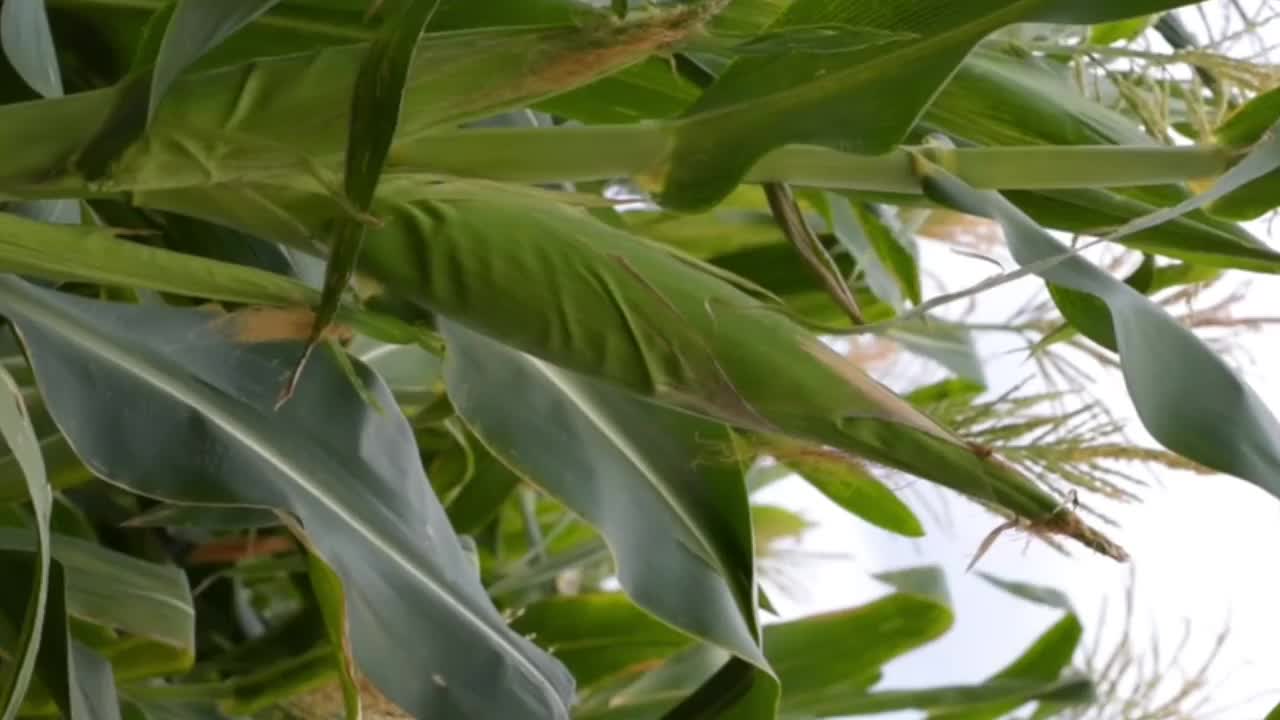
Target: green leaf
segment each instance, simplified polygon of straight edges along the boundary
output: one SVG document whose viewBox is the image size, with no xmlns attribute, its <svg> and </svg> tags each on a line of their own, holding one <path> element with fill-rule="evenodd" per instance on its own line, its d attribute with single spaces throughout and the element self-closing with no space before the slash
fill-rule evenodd
<svg viewBox="0 0 1280 720">
<path fill-rule="evenodd" d="M 1054 0 L 1047 2 L 988 0 L 960 4 L 944 0 L 899 0 L 871 5 L 854 0 L 796 0 L 767 30 L 772 33 L 822 22 L 885 31 L 903 38 L 848 52 L 825 54 L 791 54 L 781 58 L 738 58 L 686 113 L 676 130 L 671 167 L 662 190 L 662 204 L 681 209 L 704 208 L 722 199 L 762 155 L 787 143 L 838 145 L 846 151 L 871 155 L 885 152 L 901 141 L 920 113 L 981 38 L 1014 22 L 1097 23 L 1188 4 L 1185 0 Z M 879 109 L 873 114 L 864 111 L 871 102 Z"/>
<path fill-rule="evenodd" d="M 139 660 L 145 660 L 151 666 L 126 668 L 128 672 L 181 672 L 189 668 L 195 656 L 195 612 L 185 574 L 177 568 L 149 563 L 84 540 L 55 534 L 52 538 L 52 555 L 65 573 L 65 611 L 75 618 L 130 635 L 132 639 L 99 650 L 110 653 L 126 653 Z M 8 528 L 0 528 L 0 551 L 32 551 L 34 546 L 27 534 Z M 144 639 L 151 642 L 151 647 L 144 647 L 138 641 Z"/>
<path fill-rule="evenodd" d="M 758 645 L 752 536 L 746 493 L 730 433 L 724 427 L 650 404 L 518 352 L 446 320 L 440 326 L 448 344 L 445 375 L 453 405 L 491 452 L 598 528 L 616 557 L 619 582 L 639 606 L 695 637 L 712 642 L 749 662 L 771 683 L 768 666 Z"/>
<path fill-rule="evenodd" d="M 1016 681 L 1038 684 L 1048 684 L 1063 682 L 1059 677 L 1065 667 L 1069 664 L 1083 633 L 1079 620 L 1074 614 L 1068 614 L 1039 637 L 1021 656 L 986 682 L 998 688 L 1003 682 Z M 953 710 L 945 710 L 930 715 L 930 720 L 997 720 L 1034 698 L 1021 693 L 1011 693 L 1012 697 L 1003 698 L 985 705 Z M 1082 687 L 1071 694 L 1078 700 L 1092 700 L 1091 685 L 1085 680 Z M 1064 681 L 1082 685 L 1081 681 L 1068 679 Z"/>
<path fill-rule="evenodd" d="M 617 674 L 638 675 L 648 670 L 650 664 L 664 659 L 694 642 L 689 636 L 673 629 L 639 608 L 622 594 L 598 594 L 552 597 L 525 607 L 511 625 L 514 630 L 537 640 L 568 668 L 584 690 Z"/>
<path fill-rule="evenodd" d="M 370 45 L 360 66 L 350 104 L 350 124 L 343 175 L 344 191 L 353 212 L 363 214 L 369 210 L 398 124 L 413 57 L 424 28 L 435 13 L 441 0 L 408 0 L 399 15 L 387 24 Z M 278 402 L 282 402 L 292 395 L 310 354 L 338 313 L 342 297 L 353 277 L 365 233 L 366 219 L 347 215 L 337 219 L 320 302 L 304 350 Z"/>
<path fill-rule="evenodd" d="M 1065 518 L 1057 500 L 1007 465 L 982 455 L 857 369 L 782 312 L 696 264 L 567 206 L 492 185 L 452 189 L 443 201 L 431 200 L 430 187 L 387 188 L 376 209 L 385 219 L 362 255 L 361 269 L 393 293 L 542 360 L 618 385 L 648 398 L 748 429 L 828 445 L 1003 506 L 1025 518 Z M 294 235 L 264 234 L 286 242 L 309 237 L 305 217 L 319 196 L 261 190 L 258 201 L 271 207 L 271 217 L 302 221 Z M 1123 553 L 1094 530 L 1073 521 L 1062 529 L 1091 548 L 1117 557 Z M 235 218 L 255 233 L 275 221 L 250 211 Z"/>
<path fill-rule="evenodd" d="M 854 459 L 842 453 L 780 441 L 765 440 L 762 444 L 764 449 L 803 478 L 834 503 L 854 515 L 876 526 L 907 537 L 921 537 L 926 533 L 912 510 L 892 491 Z"/>
<path fill-rule="evenodd" d="M 25 494 L 31 505 L 31 531 L 20 535 L 30 539 L 34 553 L 26 585 L 26 602 L 17 618 L 18 637 L 13 652 L 14 662 L 6 663 L 0 675 L 0 720 L 11 720 L 16 717 L 35 668 L 49 609 L 51 558 L 50 520 L 53 502 L 52 490 L 48 483 L 39 446 L 19 387 L 6 368 L 0 365 L 0 383 L 5 397 L 0 397 L 0 434 L 17 462 L 25 483 Z"/>
<path fill-rule="evenodd" d="M 905 690 L 881 690 L 841 699 L 830 708 L 842 715 L 871 715 L 899 710 L 916 709 L 949 713 L 945 717 L 952 717 L 951 713 L 964 713 L 966 708 L 998 705 L 1008 707 L 1019 707 L 1029 702 L 1038 701 L 1072 704 L 1090 702 L 1095 696 L 1093 684 L 1086 678 L 1070 677 L 1046 682 L 1015 680 L 989 680 L 979 685 L 922 688 Z"/>
<path fill-rule="evenodd" d="M 157 108 L 171 86 L 183 72 L 207 53 L 245 25 L 251 22 L 271 8 L 279 0 L 221 0 L 211 3 L 204 0 L 177 0 L 160 44 L 154 67 L 151 72 L 147 120 L 154 118 Z"/>
<path fill-rule="evenodd" d="M 87 282 L 126 288 L 144 288 L 186 296 L 240 303 L 277 306 L 314 306 L 320 303 L 320 294 L 308 286 L 282 275 L 237 264 L 204 258 L 124 240 L 108 229 L 83 226 L 65 226 L 40 223 L 0 213 L 0 270 L 51 280 Z M 339 310 L 337 318 L 371 334 L 401 342 L 414 342 L 422 337 L 422 332 L 395 318 L 345 306 Z"/>
<path fill-rule="evenodd" d="M 843 698 L 860 696 L 879 679 L 881 667 L 886 663 L 941 636 L 953 623 L 952 611 L 929 597 L 898 593 L 862 607 L 771 625 L 766 632 L 766 643 L 771 661 L 775 662 L 784 688 L 782 710 L 784 715 L 816 716 L 841 715 Z"/>
<path fill-rule="evenodd" d="M 1093 295 L 1050 284 L 1048 288 L 1051 298 L 1070 326 L 1095 342 L 1112 351 L 1117 349 L 1114 327 L 1106 304 Z M 1155 280 L 1155 263 L 1153 255 L 1145 255 L 1142 263 L 1124 282 L 1143 295 L 1151 295 Z M 1056 332 L 1047 336 L 1040 346 L 1050 341 L 1060 341 L 1069 336 L 1063 332 Z"/>
<path fill-rule="evenodd" d="M 985 385 L 986 379 L 981 358 L 977 352 L 972 333 L 964 327 L 935 318 L 925 317 L 894 323 L 882 330 L 873 331 L 896 342 L 911 352 L 934 361 L 958 377 Z"/>
<path fill-rule="evenodd" d="M 904 299 L 917 304 L 921 301 L 919 270 L 915 258 L 872 205 L 861 202 L 850 202 L 846 197 L 825 191 L 822 196 L 825 202 L 828 223 L 837 239 L 854 256 L 860 271 L 866 275 L 868 285 L 879 298 L 895 308 L 902 308 Z"/>
<path fill-rule="evenodd" d="M 1089 44 L 1100 45 L 1107 45 L 1135 40 L 1154 24 L 1158 15 L 1150 14 L 1112 22 L 1099 24 L 1090 28 L 1088 38 Z"/>
<path fill-rule="evenodd" d="M 1095 296 L 1106 304 L 1113 322 L 1122 369 L 1129 392 L 1144 426 L 1160 444 L 1201 464 L 1248 480 L 1280 496 L 1275 470 L 1280 466 L 1280 426 L 1260 398 L 1216 355 L 1195 336 L 1145 296 L 1075 255 L 1036 273 L 1049 282 Z M 1014 258 L 1023 266 L 1062 253 L 1067 249 L 996 193 L 975 191 L 934 166 L 924 166 L 926 190 L 938 200 L 969 213 L 990 217 L 1001 223 Z"/>
<path fill-rule="evenodd" d="M 54 561 L 49 566 L 47 610 L 42 621 L 39 652 L 35 666 L 35 679 L 26 698 L 26 707 L 37 710 L 42 714 L 58 714 L 71 720 L 117 720 L 119 714 L 114 675 L 110 664 L 100 655 L 72 637 L 69 623 L 68 582 L 61 563 Z M 13 553 L 0 554 L 0 566 L 6 577 L 15 579 L 21 584 L 34 584 L 36 567 L 20 559 L 15 563 Z M 0 613 L 15 614 L 9 597 L 0 599 Z"/>
<path fill-rule="evenodd" d="M 0 46 L 8 60 L 19 75 L 31 88 L 44 97 L 55 97 L 63 95 L 63 85 L 44 0 L 24 0 L 4 3 L 0 10 Z"/>
<path fill-rule="evenodd" d="M 53 416 L 94 472 L 131 489 L 171 501 L 267 506 L 296 514 L 316 552 L 344 580 L 354 652 L 364 672 L 397 704 L 415 714 L 470 712 L 563 717 L 572 682 L 557 664 L 508 630 L 482 590 L 438 503 L 429 493 L 409 428 L 402 415 L 372 411 L 327 354 L 315 358 L 293 402 L 277 414 L 270 409 L 273 390 L 296 344 L 233 345 L 206 312 L 154 306 L 127 306 L 77 299 L 8 279 L 0 281 L 0 307 L 19 327 Z M 355 364 L 360 379 L 382 406 L 393 407 L 389 392 L 364 365 Z M 148 413 L 126 415 L 102 388 L 109 386 L 148 406 Z M 430 641 L 388 644 L 379 639 L 410 633 Z M 510 679 L 499 691 L 490 684 L 495 673 Z M 163 432 L 168 439 L 162 446 L 145 440 Z"/>
<path fill-rule="evenodd" d="M 783 690 L 780 717 L 797 718 L 838 715 L 865 697 L 868 688 L 878 681 L 884 664 L 941 636 L 951 627 L 954 618 L 950 609 L 933 595 L 908 591 L 894 594 L 862 606 L 766 626 L 763 640 L 770 663 L 777 669 Z M 627 682 L 622 688 L 604 686 L 591 696 L 580 716 L 613 720 L 660 717 L 707 676 L 722 683 L 742 678 L 722 669 L 718 679 L 710 673 L 718 657 L 703 644 L 674 655 L 662 666 L 631 681 L 625 673 L 620 679 Z M 927 570 L 918 579 L 931 583 L 941 576 Z"/>
</svg>

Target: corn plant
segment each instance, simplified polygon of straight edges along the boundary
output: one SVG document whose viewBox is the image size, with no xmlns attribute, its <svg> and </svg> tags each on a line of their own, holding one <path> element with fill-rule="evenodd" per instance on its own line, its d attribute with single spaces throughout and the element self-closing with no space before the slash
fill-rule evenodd
<svg viewBox="0 0 1280 720">
<path fill-rule="evenodd" d="M 885 478 L 904 474 L 955 492 L 992 511 L 997 530 L 1018 529 L 1065 549 L 1128 559 L 1074 490 L 1123 497 L 1132 486 L 1109 462 L 1135 460 L 1234 476 L 1280 495 L 1280 425 L 1229 365 L 1157 298 L 1236 271 L 1280 272 L 1280 253 L 1236 223 L 1280 206 L 1280 103 L 1268 80 L 1198 54 L 1169 61 L 1189 70 L 1177 122 L 1138 101 L 1148 90 L 1079 40 L 1108 47 L 1173 23 L 1189 0 L 690 0 L 647 4 L 556 0 L 3 0 L 0 88 L 0 315 L 7 320 L 0 425 L 10 453 L 0 461 L 0 717 L 801 718 L 923 709 L 940 718 L 993 718 L 1036 702 L 1040 718 L 1091 699 L 1095 679 L 1067 671 L 1083 627 L 1059 592 L 994 581 L 1063 615 L 1034 645 L 984 684 L 899 690 L 878 686 L 882 665 L 941 636 L 954 621 L 938 571 L 925 567 L 883 573 L 884 598 L 840 612 L 774 623 L 762 567 L 804 521 L 751 496 L 767 480 L 794 471 L 855 516 L 889 532 L 919 537 L 924 525 Z M 1032 412 L 1052 395 L 988 396 L 970 333 L 940 308 L 1018 277 L 1042 280 L 1057 321 L 1016 324 L 1044 354 L 1070 343 L 1116 365 L 1156 450 L 1117 442 L 1108 420 L 1086 411 Z M 997 228 L 1018 268 L 961 293 L 928 294 L 915 239 L 950 222 Z M 900 397 L 837 349 L 870 337 L 937 360 L 955 377 Z M 1120 250 L 1136 267 L 1095 264 L 1090 248 Z"/>
</svg>

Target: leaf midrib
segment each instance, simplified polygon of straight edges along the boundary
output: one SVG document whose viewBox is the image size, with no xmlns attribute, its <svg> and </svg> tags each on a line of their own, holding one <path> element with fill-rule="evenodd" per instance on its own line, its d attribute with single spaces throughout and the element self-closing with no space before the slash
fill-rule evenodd
<svg viewBox="0 0 1280 720">
<path fill-rule="evenodd" d="M 175 374 L 171 363 L 119 347 L 60 308 L 33 301 L 13 292 L 12 280 L 0 280 L 0 298 L 42 319 L 62 336 L 98 357 L 108 361 L 127 373 L 189 407 L 196 408 L 208 419 L 269 463 L 353 528 L 372 545 L 403 568 L 434 595 L 477 628 L 497 646 L 505 648 L 521 669 L 553 702 L 553 706 L 568 711 L 551 685 L 517 647 L 472 613 L 466 605 L 460 602 L 378 535 L 351 518 L 337 501 L 322 489 L 308 483 L 305 469 L 289 459 L 271 452 L 271 444 L 251 428 L 242 428 L 234 413 L 226 410 L 227 401 L 210 386 L 164 381 Z M 158 371 L 154 373 L 138 372 L 138 367 L 148 367 Z"/>
</svg>

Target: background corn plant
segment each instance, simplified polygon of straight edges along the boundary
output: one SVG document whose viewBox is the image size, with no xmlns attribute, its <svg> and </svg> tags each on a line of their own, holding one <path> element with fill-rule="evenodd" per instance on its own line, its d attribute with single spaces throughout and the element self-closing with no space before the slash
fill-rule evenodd
<svg viewBox="0 0 1280 720">
<path fill-rule="evenodd" d="M 537 717 L 541 718 L 830 717 L 915 708 L 939 718 L 995 718 L 1033 703 L 1036 718 L 1076 711 L 1095 696 L 1095 678 L 1069 670 L 1083 626 L 1061 593 L 992 579 L 1010 592 L 1062 613 L 1039 640 L 983 685 L 903 689 L 879 687 L 882 665 L 944 634 L 953 620 L 939 572 L 927 567 L 886 571 L 882 600 L 836 613 L 773 623 L 763 573 L 775 542 L 804 530 L 801 519 L 750 497 L 780 474 L 796 472 L 851 513 L 889 532 L 917 537 L 922 524 L 883 478 L 904 472 L 965 495 L 999 515 L 978 553 L 1005 530 L 1125 561 L 1088 495 L 1132 492 L 1111 461 L 1136 460 L 1234 475 L 1280 494 L 1280 427 L 1264 405 L 1167 300 L 1233 270 L 1276 273 L 1280 254 L 1236 224 L 1280 205 L 1274 83 L 1210 53 L 1165 58 L 1188 69 L 1148 88 L 1128 42 L 1148 31 L 1178 39 L 1180 0 L 718 0 L 597 6 L 566 0 L 178 0 L 4 0 L 0 18 L 6 64 L 0 72 L 0 312 L 7 320 L 0 425 L 10 453 L 0 462 L 0 705 L 4 717 Z M 1120 444 L 1106 418 L 1037 392 L 989 397 L 966 329 L 939 308 L 1018 275 L 1042 278 L 1055 320 L 1010 320 L 1048 366 L 1068 344 L 1118 365 L 1141 420 L 1162 450 Z M 1019 269 L 956 296 L 929 293 L 913 236 L 997 226 Z M 887 341 L 942 364 L 954 376 L 898 397 L 838 350 L 850 339 Z"/>
</svg>

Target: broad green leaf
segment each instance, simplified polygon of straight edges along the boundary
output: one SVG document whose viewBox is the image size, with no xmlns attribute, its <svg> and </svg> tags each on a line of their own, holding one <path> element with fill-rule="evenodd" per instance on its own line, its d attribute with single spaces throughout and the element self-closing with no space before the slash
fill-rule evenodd
<svg viewBox="0 0 1280 720">
<path fill-rule="evenodd" d="M 550 363 L 616 384 L 652 399 L 749 429 L 825 444 L 947 486 L 1032 519 L 1054 516 L 1053 526 L 1097 550 L 1121 558 L 1124 552 L 1059 507 L 1060 503 L 1007 465 L 978 453 L 852 365 L 782 313 L 699 266 L 569 207 L 493 187 L 473 186 L 442 201 L 430 200 L 431 187 L 390 188 L 376 209 L 386 222 L 372 234 L 361 269 L 395 294 Z M 261 190 L 259 200 L 271 199 L 271 217 L 251 212 L 218 218 L 280 241 L 294 242 L 310 236 L 304 220 L 320 196 Z M 273 219 L 283 216 L 304 222 L 292 235 Z"/>
<path fill-rule="evenodd" d="M 784 717 L 841 715 L 840 704 L 842 697 L 860 696 L 879 679 L 880 668 L 891 660 L 936 639 L 952 627 L 952 611 L 932 599 L 912 594 L 899 593 L 861 607 L 769 626 L 765 637 L 769 656 L 776 665 L 784 689 L 782 711 Z"/>
<path fill-rule="evenodd" d="M 184 254 L 125 240 L 109 229 L 84 226 L 62 226 L 36 222 L 0 213 L 0 270 L 51 280 L 90 282 L 120 287 L 145 288 L 186 296 L 240 303 L 277 306 L 314 306 L 320 303 L 320 293 L 288 277 L 246 266 Z M 338 318 L 371 334 L 401 342 L 413 342 L 422 336 L 418 330 L 395 318 L 354 308 L 340 308 Z"/>
<path fill-rule="evenodd" d="M 599 529 L 616 557 L 619 582 L 639 606 L 693 636 L 714 643 L 749 662 L 771 684 L 768 667 L 758 644 L 752 535 L 746 494 L 731 434 L 721 426 L 656 406 L 538 360 L 450 322 L 440 323 L 448 345 L 445 377 L 454 406 L 491 452 Z"/>
<path fill-rule="evenodd" d="M 94 471 L 133 490 L 172 501 L 266 506 L 296 514 L 316 552 L 344 580 L 354 652 L 363 671 L 392 699 L 411 713 L 511 713 L 563 717 L 572 682 L 558 665 L 507 629 L 478 583 L 438 503 L 429 493 L 409 428 L 402 415 L 372 411 L 328 354 L 315 357 L 293 402 L 277 414 L 269 410 L 275 387 L 297 344 L 237 345 L 205 312 L 153 306 L 128 306 L 72 298 L 11 279 L 0 281 L 0 309 L 18 325 L 53 416 Z M 125 416 L 101 389 L 109 385 L 148 407 L 148 413 Z M 388 390 L 361 364 L 355 372 L 382 406 L 394 406 Z M 380 641 L 409 633 L 428 639 L 408 643 Z M 170 439 L 163 445 L 135 443 L 162 433 Z M 495 673 L 510 679 L 499 691 L 490 682 Z M 439 679 L 422 683 L 424 673 Z"/>
<path fill-rule="evenodd" d="M 891 490 L 853 458 L 838 452 L 782 442 L 765 441 L 762 446 L 781 463 L 798 474 L 835 504 L 869 523 L 898 534 L 910 537 L 921 537 L 926 533 L 910 508 Z"/>
<path fill-rule="evenodd" d="M 879 680 L 882 665 L 943 635 L 954 621 L 951 610 L 932 597 L 902 591 L 866 605 L 767 626 L 764 633 L 766 655 L 778 670 L 783 689 L 780 718 L 806 718 L 841 714 L 841 708 L 865 698 L 867 689 Z M 662 666 L 619 688 L 599 690 L 588 702 L 581 717 L 615 720 L 666 717 L 675 703 L 709 675 L 717 657 L 706 652 L 706 646 L 698 646 L 674 655 Z"/>
<path fill-rule="evenodd" d="M 1280 720 L 1280 704 L 1279 704 L 1270 711 L 1264 720 Z"/>
<path fill-rule="evenodd" d="M 42 455 L 19 387 L 7 369 L 0 365 L 0 389 L 6 397 L 0 397 L 0 434 L 16 462 L 23 478 L 25 499 L 31 501 L 31 526 L 29 532 L 19 532 L 20 536 L 28 540 L 33 551 L 26 586 L 25 603 L 14 617 L 17 634 L 11 662 L 7 663 L 0 674 L 0 719 L 11 720 L 16 717 L 34 672 L 49 609 L 51 558 L 50 518 L 53 504 L 53 494 L 46 475 Z"/>
<path fill-rule="evenodd" d="M 647 671 L 650 667 L 692 644 L 691 638 L 659 621 L 633 604 L 623 594 L 598 594 L 552 597 L 526 607 L 512 623 L 513 629 L 536 640 L 569 668 L 581 687 L 586 689 L 617 674 L 637 675 Z"/>
<path fill-rule="evenodd" d="M 312 188 L 317 180 L 335 193 L 326 215 L 338 212 L 337 193 L 329 173 L 339 167 L 350 129 L 350 100 L 368 44 L 329 47 L 302 54 L 268 58 L 249 64 L 182 76 L 175 81 L 142 140 L 137 142 L 109 128 L 103 131 L 116 144 L 130 145 L 122 156 L 116 147 L 97 148 L 95 138 L 115 107 L 138 108 L 136 83 L 37 102 L 0 107 L 0 123 L 14 134 L 30 132 L 28 142 L 13 145 L 0 178 L 0 194 L 22 193 L 47 197 L 77 187 L 86 192 L 85 178 L 67 166 L 66 158 L 77 157 L 77 167 L 95 180 L 95 189 L 202 187 L 222 180 L 257 175 L 300 174 Z M 701 17 L 696 10 L 677 9 L 670 12 L 637 16 L 622 23 L 562 23 L 423 35 L 411 62 L 396 135 L 399 144 L 421 135 L 520 107 L 585 84 L 642 59 L 694 31 Z M 223 126 L 223 118 L 235 116 L 235 128 Z M 478 77 L 487 78 L 481 88 L 474 80 Z M 237 142 L 226 142 L 232 131 Z"/>
<path fill-rule="evenodd" d="M 157 108 L 171 86 L 183 72 L 204 55 L 242 27 L 270 9 L 279 0 L 222 0 L 212 3 L 201 0 L 177 0 L 165 30 L 151 74 L 148 107 L 148 120 L 155 116 Z"/>
<path fill-rule="evenodd" d="M 675 132 L 675 142 L 662 194 L 663 204 L 680 208 L 702 208 L 717 202 L 739 182 L 756 160 L 769 151 L 788 143 L 837 144 L 847 151 L 865 154 L 883 153 L 901 141 L 930 100 L 978 41 L 988 34 L 1016 22 L 1097 23 L 1188 4 L 1182 0 L 1014 0 L 984 0 L 957 4 L 948 0 L 899 0 L 871 5 L 854 0 L 796 0 L 767 30 L 773 32 L 818 23 L 836 23 L 899 34 L 903 38 L 863 49 L 831 54 L 792 54 L 779 58 L 739 58 L 686 113 Z M 864 112 L 869 102 L 877 104 L 877 113 Z"/>
<path fill-rule="evenodd" d="M 1160 444 L 1201 464 L 1246 479 L 1280 496 L 1275 471 L 1280 465 L 1280 426 L 1262 400 L 1216 355 L 1193 334 L 1145 296 L 1076 255 L 1036 274 L 1053 284 L 1092 295 L 1103 301 L 1111 314 L 1122 369 L 1128 390 L 1144 426 Z M 993 218 L 1001 223 L 1014 258 L 1023 266 L 1062 253 L 1067 249 L 997 193 L 975 191 L 933 165 L 922 164 L 926 189 L 933 197 L 962 211 Z"/>
<path fill-rule="evenodd" d="M 1117 349 L 1114 327 L 1106 304 L 1093 295 L 1050 284 L 1048 288 L 1051 298 L 1070 326 L 1095 342 L 1112 351 Z M 1138 268 L 1125 279 L 1125 283 L 1143 295 L 1150 295 L 1154 286 L 1155 276 L 1154 256 L 1146 255 Z M 1045 341 L 1058 341 L 1068 336 L 1066 332 L 1056 332 L 1046 336 Z"/>
</svg>

